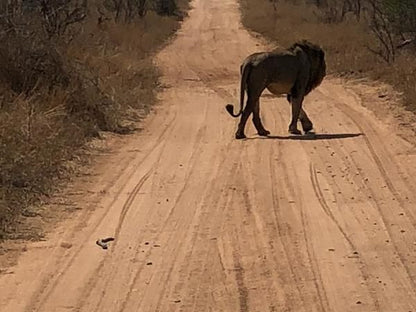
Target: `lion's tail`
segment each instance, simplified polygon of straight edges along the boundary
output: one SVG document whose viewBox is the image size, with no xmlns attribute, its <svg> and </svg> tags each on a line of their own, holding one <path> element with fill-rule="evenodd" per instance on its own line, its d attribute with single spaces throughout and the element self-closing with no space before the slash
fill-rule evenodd
<svg viewBox="0 0 416 312">
<path fill-rule="evenodd" d="M 249 74 L 251 70 L 251 64 L 246 62 L 243 66 L 242 70 L 242 74 L 240 88 L 240 111 L 236 114 L 234 114 L 234 106 L 231 104 L 226 105 L 226 109 L 231 116 L 237 118 L 235 117 L 239 117 L 242 113 L 244 104 L 245 88 L 246 90 L 247 81 Z"/>
</svg>

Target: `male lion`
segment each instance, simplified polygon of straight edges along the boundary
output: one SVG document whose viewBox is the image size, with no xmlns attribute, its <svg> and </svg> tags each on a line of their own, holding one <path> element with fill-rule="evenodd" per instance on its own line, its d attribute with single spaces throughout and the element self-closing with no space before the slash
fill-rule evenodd
<svg viewBox="0 0 416 312">
<path fill-rule="evenodd" d="M 234 117 L 242 116 L 236 134 L 236 139 L 240 139 L 245 138 L 244 130 L 246 122 L 250 114 L 253 113 L 253 122 L 260 136 L 266 136 L 270 134 L 263 126 L 259 113 L 259 98 L 266 87 L 272 93 L 276 95 L 287 94 L 287 98 L 292 107 L 292 118 L 289 127 L 289 132 L 293 134 L 301 134 L 297 127 L 297 121 L 300 120 L 305 134 L 313 129 L 313 125 L 306 113 L 302 108 L 302 104 L 304 97 L 321 83 L 326 74 L 326 67 L 323 50 L 318 46 L 307 41 L 303 40 L 294 44 L 287 50 L 276 50 L 269 52 L 254 53 L 246 58 L 241 66 L 240 107 L 240 111 L 235 115 L 232 103 L 226 106 L 227 111 Z M 244 102 L 244 95 L 246 89 L 248 98 L 246 106 L 243 110 Z"/>
</svg>

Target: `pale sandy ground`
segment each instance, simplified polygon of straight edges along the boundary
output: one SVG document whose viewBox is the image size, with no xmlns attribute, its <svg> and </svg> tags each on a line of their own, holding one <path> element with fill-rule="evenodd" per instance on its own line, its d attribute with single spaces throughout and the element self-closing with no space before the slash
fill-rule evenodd
<svg viewBox="0 0 416 312">
<path fill-rule="evenodd" d="M 34 311 L 112 311 L 230 311 L 385 311 L 416 312 L 416 165 L 416 149 L 361 105 L 359 96 L 334 79 L 328 79 L 306 99 L 305 106 L 321 135 L 315 140 L 293 140 L 288 137 L 289 107 L 285 100 L 264 96 L 261 101 L 264 124 L 276 137 L 265 139 L 255 136 L 251 121 L 247 132 L 249 139 L 242 141 L 234 140 L 236 121 L 225 112 L 224 105 L 231 101 L 237 104 L 240 62 L 248 54 L 262 49 L 262 44 L 247 33 L 240 24 L 237 0 L 194 0 L 194 7 L 175 40 L 158 55 L 158 61 L 165 73 L 165 90 L 161 95 L 161 104 L 142 125 L 146 130 L 129 138 L 116 154 L 108 157 L 106 164 L 83 197 L 82 209 L 52 232 L 46 241 L 30 244 L 16 266 L 7 274 L 0 275 L 0 310 L 5 312 Z M 114 235 L 115 240 L 106 251 L 95 245 L 96 238 Z"/>
</svg>

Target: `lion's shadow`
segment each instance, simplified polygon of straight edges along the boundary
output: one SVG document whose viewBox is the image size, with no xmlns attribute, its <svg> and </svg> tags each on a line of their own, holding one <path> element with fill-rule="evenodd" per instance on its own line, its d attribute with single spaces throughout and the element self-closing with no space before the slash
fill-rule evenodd
<svg viewBox="0 0 416 312">
<path fill-rule="evenodd" d="M 364 135 L 363 133 L 336 133 L 334 134 L 320 134 L 292 135 L 287 135 L 283 136 L 275 135 L 270 135 L 266 137 L 261 137 L 259 136 L 255 137 L 247 138 L 247 140 L 254 139 L 264 139 L 285 140 L 330 140 L 343 139 L 352 138 Z"/>
</svg>

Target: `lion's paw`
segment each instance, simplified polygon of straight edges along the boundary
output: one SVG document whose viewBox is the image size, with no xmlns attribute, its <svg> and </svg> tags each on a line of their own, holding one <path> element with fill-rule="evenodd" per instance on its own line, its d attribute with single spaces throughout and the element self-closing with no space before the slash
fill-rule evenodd
<svg viewBox="0 0 416 312">
<path fill-rule="evenodd" d="M 267 136 L 271 133 L 269 132 L 271 131 L 265 130 L 261 131 L 258 131 L 258 135 L 263 136 Z"/>
<path fill-rule="evenodd" d="M 246 137 L 247 136 L 243 133 L 236 133 L 235 138 L 238 139 L 245 139 Z"/>
<path fill-rule="evenodd" d="M 301 135 L 302 134 L 300 130 L 296 129 L 292 129 L 291 131 L 289 128 L 289 133 L 295 135 Z"/>
</svg>

